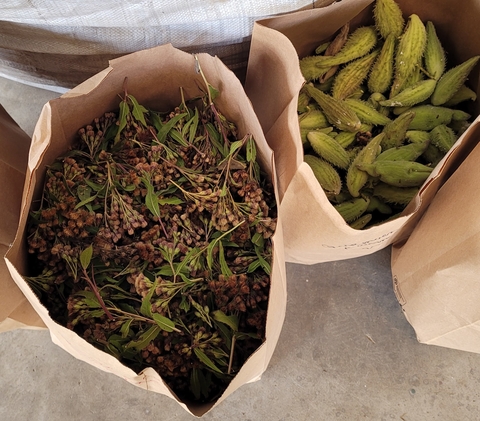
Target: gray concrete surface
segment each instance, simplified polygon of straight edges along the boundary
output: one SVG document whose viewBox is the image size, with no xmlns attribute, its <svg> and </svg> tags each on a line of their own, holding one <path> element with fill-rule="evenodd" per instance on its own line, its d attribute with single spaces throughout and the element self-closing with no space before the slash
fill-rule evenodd
<svg viewBox="0 0 480 421">
<path fill-rule="evenodd" d="M 416 341 L 415 333 L 403 315 L 393 293 L 390 268 L 390 250 L 386 249 L 366 257 L 309 266 L 287 264 L 288 298 L 286 319 L 279 342 L 269 366 L 260 381 L 243 386 L 221 404 L 203 417 L 205 421 L 241 420 L 246 421 L 356 420 L 401 421 L 464 421 L 480 419 L 480 355 L 421 344 Z M 112 375 L 106 374 L 76 359 L 52 343 L 47 331 L 19 330 L 0 334 L 0 421 L 72 421 L 102 420 L 111 421 L 172 420 L 185 421 L 195 419 L 169 398 L 137 388 Z M 31 134 L 43 104 L 58 94 L 29 87 L 0 78 L 0 102 L 27 133 Z"/>
</svg>

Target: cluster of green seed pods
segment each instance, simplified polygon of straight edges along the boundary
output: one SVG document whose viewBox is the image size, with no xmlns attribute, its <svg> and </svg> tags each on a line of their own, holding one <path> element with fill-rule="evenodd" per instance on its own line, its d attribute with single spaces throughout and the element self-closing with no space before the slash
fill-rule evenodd
<svg viewBox="0 0 480 421">
<path fill-rule="evenodd" d="M 320 44 L 313 54 L 300 60 L 300 68 L 307 82 L 300 91 L 298 103 L 299 124 L 304 150 L 304 160 L 311 168 L 330 201 L 351 227 L 362 229 L 398 216 L 415 196 L 434 168 L 468 127 L 472 116 L 465 110 L 468 103 L 476 100 L 476 93 L 467 84 L 468 76 L 479 60 L 480 56 L 475 56 L 456 66 L 447 66 L 446 53 L 431 21 L 424 22 L 415 13 L 405 18 L 395 0 L 375 0 L 373 12 L 374 24 L 351 29 L 348 22 L 331 41 Z"/>
</svg>

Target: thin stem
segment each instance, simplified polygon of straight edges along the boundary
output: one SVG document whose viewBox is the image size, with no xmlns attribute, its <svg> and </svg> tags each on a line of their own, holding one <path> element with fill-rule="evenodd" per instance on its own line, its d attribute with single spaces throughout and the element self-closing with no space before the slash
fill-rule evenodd
<svg viewBox="0 0 480 421">
<path fill-rule="evenodd" d="M 232 374 L 231 373 L 233 362 L 234 350 L 236 342 L 236 337 L 234 334 L 232 337 L 231 349 L 230 350 L 229 362 L 227 372 L 228 375 Z"/>
<path fill-rule="evenodd" d="M 92 269 L 92 276 L 91 280 L 87 273 L 85 268 L 82 268 L 85 280 L 86 280 L 96 297 L 99 302 L 100 305 L 104 311 L 108 318 L 108 319 L 113 320 L 114 318 L 106 306 L 104 301 L 99 292 L 98 288 L 94 279 L 94 275 L 93 266 Z"/>
</svg>

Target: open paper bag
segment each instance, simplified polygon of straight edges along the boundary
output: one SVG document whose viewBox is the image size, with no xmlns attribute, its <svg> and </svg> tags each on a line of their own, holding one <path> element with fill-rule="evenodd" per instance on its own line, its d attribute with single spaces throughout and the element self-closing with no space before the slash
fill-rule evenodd
<svg viewBox="0 0 480 421">
<path fill-rule="evenodd" d="M 180 86 L 184 91 L 186 100 L 201 94 L 200 87 L 205 85 L 196 67 L 195 57 L 168 45 L 142 51 L 113 60 L 108 68 L 57 99 L 51 101 L 44 106 L 33 136 L 29 155 L 25 186 L 21 203 L 19 227 L 15 240 L 6 257 L 7 265 L 16 283 L 49 330 L 53 341 L 72 355 L 100 369 L 118 376 L 137 386 L 166 395 L 177 400 L 181 406 L 196 416 L 200 416 L 213 407 L 214 403 L 200 406 L 179 401 L 154 370 L 149 367 L 138 374 L 125 366 L 112 356 L 95 348 L 74 332 L 54 322 L 22 277 L 28 273 L 25 237 L 26 223 L 31 203 L 41 196 L 46 166 L 52 163 L 55 158 L 66 152 L 78 129 L 104 113 L 118 108 L 119 96 L 123 91 L 124 79 L 128 77 L 128 90 L 141 104 L 156 110 L 169 110 L 181 103 Z M 266 141 L 257 118 L 239 80 L 219 59 L 206 54 L 199 54 L 198 61 L 209 83 L 219 90 L 220 94 L 215 101 L 217 108 L 231 121 L 237 125 L 239 136 L 252 134 L 255 140 L 260 163 L 268 174 L 275 180 L 275 172 L 273 154 Z M 259 379 L 266 368 L 275 348 L 284 321 L 286 302 L 286 282 L 281 223 L 279 219 L 277 230 L 273 238 L 274 248 L 265 342 L 260 347 L 246 362 L 215 405 L 219 403 L 243 384 Z M 16 290 L 10 289 L 2 297 L 2 302 L 14 303 L 22 299 Z M 15 188 L 21 191 L 19 182 Z"/>
<path fill-rule="evenodd" d="M 416 331 L 418 342 L 480 353 L 480 290 L 479 286 L 480 250 L 480 227 L 478 189 L 480 177 L 480 145 L 478 145 L 437 193 L 430 206 L 406 242 L 395 244 L 392 249 L 392 271 L 395 293 L 406 317 Z M 472 134 L 480 141 L 480 124 L 472 127 Z"/>
<path fill-rule="evenodd" d="M 303 153 L 297 114 L 298 94 L 304 80 L 299 68 L 299 58 L 312 54 L 315 48 L 323 42 L 331 39 L 332 35 L 346 23 L 351 22 L 351 29 L 373 23 L 372 12 L 373 0 L 350 0 L 334 3 L 324 8 L 293 13 L 259 21 L 254 26 L 246 83 L 246 89 L 264 130 L 268 142 L 275 153 L 281 200 L 280 213 L 284 222 L 284 234 L 286 261 L 311 264 L 357 257 L 373 253 L 397 241 L 407 238 L 439 188 L 477 142 L 473 129 L 467 130 L 429 177 L 418 194 L 397 219 L 363 230 L 356 230 L 348 226 L 328 200 L 309 166 L 303 162 Z M 424 22 L 430 20 L 434 22 L 438 34 L 448 54 L 448 63 L 458 63 L 480 53 L 480 39 L 473 37 L 480 17 L 480 0 L 466 0 L 459 3 L 452 0 L 397 0 L 406 17 L 415 12 Z M 470 76 L 469 85 L 478 92 L 478 68 Z M 469 110 L 474 115 L 478 114 L 478 106 Z"/>
<path fill-rule="evenodd" d="M 0 148 L 1 152 L 0 165 L 0 195 L 2 199 L 0 223 L 0 251 L 2 258 L 0 262 L 0 332 L 18 328 L 43 328 L 44 324 L 13 281 L 3 258 L 14 238 L 18 223 L 29 148 L 30 144 L 30 137 L 17 125 L 4 108 L 0 106 Z"/>
</svg>

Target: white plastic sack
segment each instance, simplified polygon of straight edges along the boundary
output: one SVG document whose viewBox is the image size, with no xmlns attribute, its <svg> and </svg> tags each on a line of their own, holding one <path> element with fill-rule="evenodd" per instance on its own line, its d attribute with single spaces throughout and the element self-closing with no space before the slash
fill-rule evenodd
<svg viewBox="0 0 480 421">
<path fill-rule="evenodd" d="M 330 3 L 334 0 L 125 0 L 64 0 L 60 2 L 49 0 L 8 0 L 0 3 L 0 76 L 60 92 L 77 85 L 107 66 L 109 60 L 127 53 L 168 43 L 187 52 L 206 52 L 217 56 L 241 78 L 246 68 L 250 38 L 254 21 L 272 15 L 322 6 Z"/>
</svg>

